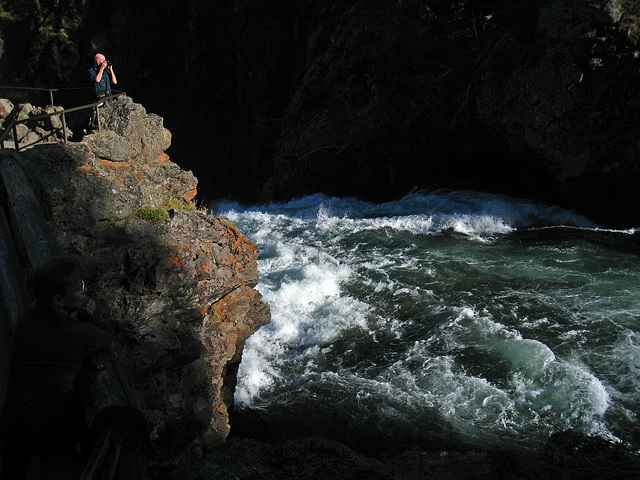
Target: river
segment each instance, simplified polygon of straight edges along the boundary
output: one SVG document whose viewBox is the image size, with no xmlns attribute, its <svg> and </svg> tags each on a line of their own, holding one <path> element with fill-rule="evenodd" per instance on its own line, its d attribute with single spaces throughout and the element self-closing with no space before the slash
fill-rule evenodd
<svg viewBox="0 0 640 480">
<path fill-rule="evenodd" d="M 383 204 L 315 195 L 286 203 L 245 208 L 233 203 L 216 203 L 212 213 L 228 216 L 258 246 L 260 283 L 257 287 L 272 310 L 272 322 L 249 339 L 242 360 L 235 397 L 238 411 L 260 421 L 255 427 L 287 435 L 325 435 L 355 446 L 364 442 L 382 449 L 398 446 L 445 444 L 472 448 L 497 446 L 527 449 L 540 447 L 552 433 L 572 429 L 618 441 L 640 443 L 640 242 L 635 230 L 609 231 L 567 210 L 507 197 L 467 191 L 414 192 L 397 201 Z"/>
</svg>

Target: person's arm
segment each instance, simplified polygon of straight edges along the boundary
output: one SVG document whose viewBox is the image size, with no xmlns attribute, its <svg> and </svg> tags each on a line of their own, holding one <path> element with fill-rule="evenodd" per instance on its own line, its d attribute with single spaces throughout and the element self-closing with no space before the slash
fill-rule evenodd
<svg viewBox="0 0 640 480">
<path fill-rule="evenodd" d="M 86 321 L 81 321 L 82 328 L 86 334 L 88 353 L 103 350 L 110 347 L 113 343 L 116 336 L 117 322 L 103 317 L 94 311 L 90 315 Z"/>
<path fill-rule="evenodd" d="M 119 321 L 104 317 L 95 311 L 88 319 L 87 322 L 109 333 L 110 335 L 115 336 L 120 330 L 119 325 Z"/>
<path fill-rule="evenodd" d="M 92 299 L 88 299 L 81 309 L 78 313 L 80 319 L 84 318 L 86 325 L 89 341 L 89 347 L 90 351 L 95 351 L 107 348 L 112 344 L 119 329 L 119 322 L 101 316 L 96 309 L 96 302 Z"/>
<path fill-rule="evenodd" d="M 108 68 L 110 72 L 111 76 L 111 83 L 113 84 L 117 84 L 117 79 L 113 69 L 113 66 L 109 66 Z"/>
<path fill-rule="evenodd" d="M 103 317 L 95 311 L 86 323 L 89 331 L 90 346 L 90 350 L 97 351 L 110 347 L 115 339 L 117 333 L 124 333 L 131 334 L 136 332 L 136 328 L 135 324 L 129 317 L 121 320 L 115 320 Z"/>
<path fill-rule="evenodd" d="M 97 74 L 95 79 L 96 83 L 100 83 L 102 79 L 103 73 L 106 67 L 107 63 L 105 60 L 100 66 L 100 68 Z"/>
<path fill-rule="evenodd" d="M 117 333 L 135 333 L 136 329 L 135 323 L 128 317 L 121 320 L 115 320 L 104 317 L 97 312 L 96 307 L 96 302 L 89 298 L 78 313 L 81 318 L 85 318 L 88 326 L 91 350 L 100 350 L 109 347 L 113 342 Z"/>
</svg>

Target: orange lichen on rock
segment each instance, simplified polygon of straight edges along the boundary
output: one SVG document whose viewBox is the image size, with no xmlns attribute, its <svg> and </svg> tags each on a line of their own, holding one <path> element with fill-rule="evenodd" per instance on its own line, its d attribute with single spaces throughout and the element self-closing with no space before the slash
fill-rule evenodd
<svg viewBox="0 0 640 480">
<path fill-rule="evenodd" d="M 169 260 L 170 262 L 175 264 L 181 267 L 183 267 L 183 259 L 175 255 L 170 255 Z"/>
<path fill-rule="evenodd" d="M 208 258 L 202 258 L 198 263 L 200 269 L 204 274 L 208 275 L 212 273 L 215 266 L 215 264 Z"/>
<path fill-rule="evenodd" d="M 124 169 L 130 169 L 131 165 L 131 161 L 125 162 L 116 162 L 104 159 L 99 159 L 99 162 L 102 166 L 111 168 Z"/>
<path fill-rule="evenodd" d="M 197 194 L 197 189 L 195 188 L 191 190 L 185 192 L 184 195 L 187 200 L 192 201 L 195 197 Z"/>
<path fill-rule="evenodd" d="M 164 153 L 163 153 L 159 155 L 156 161 L 156 163 L 170 163 L 170 158 L 168 154 Z"/>
<path fill-rule="evenodd" d="M 260 295 L 256 290 L 246 287 L 239 287 L 229 294 L 217 302 L 212 305 L 210 312 L 212 320 L 216 323 L 221 324 L 232 324 L 237 325 L 238 319 L 243 317 L 248 310 L 248 305 L 254 302 Z"/>
</svg>

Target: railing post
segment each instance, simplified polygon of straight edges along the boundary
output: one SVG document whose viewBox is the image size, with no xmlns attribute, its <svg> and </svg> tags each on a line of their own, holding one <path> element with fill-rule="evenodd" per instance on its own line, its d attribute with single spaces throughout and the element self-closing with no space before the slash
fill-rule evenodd
<svg viewBox="0 0 640 480">
<path fill-rule="evenodd" d="M 13 128 L 14 140 L 15 150 L 18 151 L 19 151 L 19 141 L 18 137 L 17 124 L 14 123 Z"/>
<path fill-rule="evenodd" d="M 66 144 L 67 142 L 67 138 L 66 119 L 64 111 L 61 115 L 62 124 L 63 130 L 63 143 Z"/>
<path fill-rule="evenodd" d="M 101 130 L 99 114 L 98 106 L 96 103 L 95 108 L 95 113 L 96 117 L 97 127 L 98 132 L 102 131 Z"/>
<path fill-rule="evenodd" d="M 50 101 L 50 106 L 54 106 L 53 94 L 53 90 L 49 89 Z"/>
<path fill-rule="evenodd" d="M 106 456 L 113 441 L 114 431 L 114 427 L 110 426 L 104 429 L 101 434 L 88 461 L 84 471 L 80 480 L 94 480 L 99 475 L 102 464 Z"/>
</svg>

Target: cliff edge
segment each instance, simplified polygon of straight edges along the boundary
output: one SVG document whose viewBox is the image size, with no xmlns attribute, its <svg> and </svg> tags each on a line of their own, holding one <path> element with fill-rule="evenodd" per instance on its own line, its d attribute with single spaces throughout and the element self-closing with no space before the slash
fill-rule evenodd
<svg viewBox="0 0 640 480">
<path fill-rule="evenodd" d="M 159 116 L 147 113 L 144 108 L 127 97 L 122 97 L 100 111 L 102 131 L 91 133 L 78 143 L 41 145 L 18 153 L 8 149 L 1 150 L 3 156 L 13 156 L 22 167 L 64 252 L 83 256 L 86 261 L 88 291 L 105 312 L 114 318 L 131 317 L 138 326 L 138 332 L 133 338 L 121 339 L 115 350 L 131 386 L 138 395 L 148 422 L 153 453 L 149 460 L 151 469 L 174 465 L 201 456 L 203 449 L 223 442 L 229 432 L 228 408 L 232 404 L 237 371 L 245 341 L 261 326 L 270 323 L 270 311 L 254 288 L 258 281 L 256 247 L 227 218 L 209 216 L 195 205 L 197 180 L 191 172 L 184 171 L 164 153 L 171 143 L 171 136 Z"/>
</svg>

